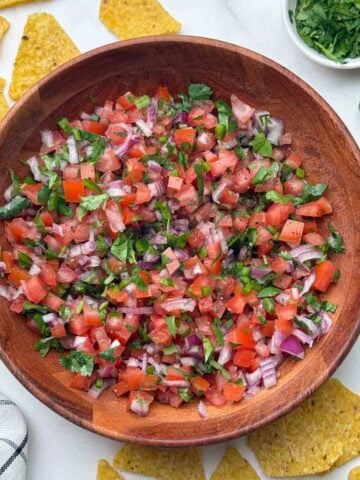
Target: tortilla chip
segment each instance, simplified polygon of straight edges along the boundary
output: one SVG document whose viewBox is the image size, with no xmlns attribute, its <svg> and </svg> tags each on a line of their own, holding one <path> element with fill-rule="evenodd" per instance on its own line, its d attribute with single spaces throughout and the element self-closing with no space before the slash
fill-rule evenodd
<svg viewBox="0 0 360 480">
<path fill-rule="evenodd" d="M 113 462 L 114 466 L 122 471 L 153 477 L 159 480 L 205 480 L 205 475 L 200 450 L 196 448 L 178 449 L 159 448 L 145 447 L 125 444 L 118 452 L 114 458 Z"/>
<path fill-rule="evenodd" d="M 124 480 L 112 466 L 106 460 L 102 459 L 98 462 L 97 476 L 96 480 Z"/>
<path fill-rule="evenodd" d="M 28 3 L 33 1 L 35 0 L 0 0 L 0 9 L 2 9 L 19 4 L 24 3 Z"/>
<path fill-rule="evenodd" d="M 157 0 L 102 0 L 99 13 L 100 19 L 109 30 L 113 32 L 119 37 L 123 39 L 127 39 L 145 36 L 177 33 L 181 28 L 181 24 L 168 13 Z"/>
<path fill-rule="evenodd" d="M 210 480 L 260 480 L 260 478 L 257 474 L 253 468 L 246 459 L 244 459 L 236 448 L 229 448 L 226 452 L 218 466 L 212 475 Z"/>
<path fill-rule="evenodd" d="M 76 56 L 80 53 L 78 49 L 53 16 L 46 13 L 37 13 L 29 16 L 26 24 L 21 42 L 15 62 L 12 81 L 9 92 L 12 99 L 17 100 L 32 86 L 43 77 L 62 64 Z"/>
<path fill-rule="evenodd" d="M 9 110 L 9 106 L 3 94 L 3 90 L 5 85 L 5 80 L 0 78 L 0 121 L 2 120 L 8 111 Z"/>
<path fill-rule="evenodd" d="M 320 473 L 328 470 L 333 466 L 339 466 L 358 455 L 360 451 L 360 397 L 343 386 L 339 380 L 331 379 L 326 383 L 309 399 L 287 416 L 264 428 L 253 433 L 249 438 L 249 445 L 255 453 L 263 469 L 267 475 L 281 477 Z"/>
<path fill-rule="evenodd" d="M 0 39 L 2 39 L 3 38 L 5 34 L 8 30 L 10 26 L 10 25 L 6 18 L 0 16 Z"/>
<path fill-rule="evenodd" d="M 350 471 L 348 476 L 348 480 L 360 480 L 360 466 L 356 467 L 355 467 Z"/>
</svg>

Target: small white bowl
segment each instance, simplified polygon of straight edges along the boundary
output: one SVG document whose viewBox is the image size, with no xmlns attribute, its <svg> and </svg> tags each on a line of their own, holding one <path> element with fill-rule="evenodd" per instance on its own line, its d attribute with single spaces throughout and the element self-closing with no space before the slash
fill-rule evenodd
<svg viewBox="0 0 360 480">
<path fill-rule="evenodd" d="M 360 68 L 360 57 L 355 59 L 350 59 L 346 64 L 338 63 L 329 59 L 315 50 L 309 47 L 302 39 L 297 32 L 296 28 L 295 23 L 291 23 L 289 13 L 289 9 L 294 11 L 298 0 L 282 0 L 283 12 L 283 17 L 286 28 L 292 40 L 299 49 L 308 57 L 314 61 L 324 66 L 337 69 L 346 70 Z"/>
</svg>

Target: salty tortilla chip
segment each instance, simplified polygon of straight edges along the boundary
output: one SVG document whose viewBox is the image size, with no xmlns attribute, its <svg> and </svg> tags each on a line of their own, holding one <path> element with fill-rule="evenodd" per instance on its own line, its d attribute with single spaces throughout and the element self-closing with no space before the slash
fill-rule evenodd
<svg viewBox="0 0 360 480">
<path fill-rule="evenodd" d="M 8 111 L 9 110 L 9 106 L 3 94 L 3 90 L 5 85 L 5 80 L 4 80 L 0 78 L 0 121 L 2 120 Z"/>
<path fill-rule="evenodd" d="M 2 39 L 5 34 L 8 30 L 10 26 L 9 22 L 4 18 L 4 17 L 0 16 L 0 39 Z"/>
<path fill-rule="evenodd" d="M 10 88 L 10 96 L 15 100 L 19 99 L 27 90 L 43 77 L 62 64 L 76 56 L 80 53 L 78 49 L 53 16 L 46 13 L 38 13 L 30 15 L 26 24 L 21 42 L 15 62 L 12 81 Z"/>
<path fill-rule="evenodd" d="M 218 466 L 212 475 L 210 480 L 260 480 L 260 478 L 257 474 L 253 468 L 246 459 L 244 459 L 236 448 L 229 448 L 226 452 Z"/>
<path fill-rule="evenodd" d="M 348 476 L 348 480 L 360 480 L 360 466 L 356 467 L 355 467 L 350 471 Z"/>
<path fill-rule="evenodd" d="M 96 480 L 123 480 L 123 476 L 122 478 L 118 473 L 106 460 L 102 459 L 98 462 L 97 476 Z"/>
<path fill-rule="evenodd" d="M 108 29 L 113 32 L 119 37 L 123 39 L 153 35 L 157 35 L 177 33 L 181 28 L 181 24 L 168 13 L 157 0 L 102 0 L 99 15 L 101 20 Z"/>
<path fill-rule="evenodd" d="M 249 445 L 253 450 L 258 458 L 263 469 L 267 475 L 281 477 L 320 473 L 329 469 L 333 466 L 340 466 L 360 453 L 360 397 L 346 388 L 337 379 L 331 379 L 326 383 L 309 399 L 293 412 L 270 425 L 253 433 L 249 438 Z"/>
<path fill-rule="evenodd" d="M 125 444 L 118 452 L 114 458 L 113 462 L 114 466 L 122 471 L 153 477 L 160 480 L 205 480 L 205 475 L 200 450 L 196 448 L 180 449 L 154 448 Z"/>
</svg>

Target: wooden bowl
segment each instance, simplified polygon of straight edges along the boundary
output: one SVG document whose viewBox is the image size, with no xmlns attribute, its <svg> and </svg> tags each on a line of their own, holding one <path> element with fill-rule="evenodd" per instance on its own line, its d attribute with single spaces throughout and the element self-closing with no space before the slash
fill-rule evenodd
<svg viewBox="0 0 360 480">
<path fill-rule="evenodd" d="M 285 120 L 286 130 L 293 133 L 295 151 L 302 156 L 311 181 L 322 181 L 329 184 L 328 195 L 334 207 L 332 221 L 344 237 L 347 253 L 334 259 L 342 273 L 340 282 L 329 291 L 328 297 L 339 305 L 333 327 L 306 355 L 303 361 L 286 361 L 280 369 L 280 380 L 276 387 L 263 391 L 250 400 L 222 408 L 209 407 L 209 419 L 199 418 L 195 403 L 176 409 L 159 404 L 152 405 L 150 416 L 142 418 L 126 411 L 126 399 L 118 399 L 109 391 L 93 402 L 85 393 L 68 388 L 69 373 L 61 368 L 55 352 L 43 359 L 31 348 L 35 338 L 20 317 L 10 312 L 6 301 L 0 301 L 0 357 L 25 387 L 50 408 L 71 421 L 97 433 L 119 440 L 151 445 L 174 446 L 204 445 L 235 438 L 267 424 L 296 407 L 328 378 L 339 365 L 357 338 L 359 330 L 360 243 L 360 215 L 359 149 L 341 120 L 320 96 L 300 79 L 279 65 L 251 51 L 218 41 L 181 36 L 150 38 L 112 44 L 83 55 L 60 68 L 29 91 L 10 112 L 0 127 L 0 155 L 3 175 L 0 180 L 0 193 L 9 185 L 9 168 L 18 169 L 21 161 L 31 156 L 40 146 L 39 129 L 53 128 L 61 116 L 76 117 L 83 111 L 92 111 L 94 96 L 99 103 L 131 89 L 135 94 L 154 93 L 158 84 L 167 85 L 172 93 L 177 93 L 186 89 L 189 81 L 211 84 L 217 97 L 228 98 L 233 91 L 257 108 L 269 110 L 273 115 Z"/>
</svg>

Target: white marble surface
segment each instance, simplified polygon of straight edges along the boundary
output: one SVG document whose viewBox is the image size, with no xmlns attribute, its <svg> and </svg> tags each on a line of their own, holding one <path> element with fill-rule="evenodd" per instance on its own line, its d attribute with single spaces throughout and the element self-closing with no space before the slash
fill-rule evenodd
<svg viewBox="0 0 360 480">
<path fill-rule="evenodd" d="M 358 105 L 360 100 L 360 71 L 334 71 L 313 63 L 299 52 L 288 37 L 282 21 L 280 0 L 162 0 L 163 4 L 183 25 L 182 33 L 219 39 L 241 45 L 259 52 L 277 61 L 295 72 L 319 92 L 332 106 L 342 118 L 358 142 L 360 138 Z M 119 447 L 119 443 L 97 436 L 70 423 L 51 411 L 28 393 L 0 362 L 0 389 L 19 404 L 27 419 L 30 432 L 30 439 L 28 480 L 86 480 L 95 479 L 96 463 L 102 457 L 110 459 Z M 53 13 L 83 52 L 117 39 L 97 20 L 98 0 L 53 0 L 38 2 L 0 11 L 13 25 L 0 46 L 0 76 L 10 81 L 12 66 L 27 14 L 42 11 Z M 347 385 L 360 394 L 360 345 L 359 340 L 336 374 Z M 225 449 L 225 445 L 203 448 L 207 474 L 212 472 Z M 351 467 L 360 463 L 360 458 L 323 477 L 329 480 L 345 480 Z M 241 452 L 252 462 L 262 479 L 268 478 L 262 473 L 252 453 L 246 447 L 245 438 L 231 443 L 240 448 Z M 134 475 L 123 475 L 127 479 L 141 479 Z"/>
</svg>

